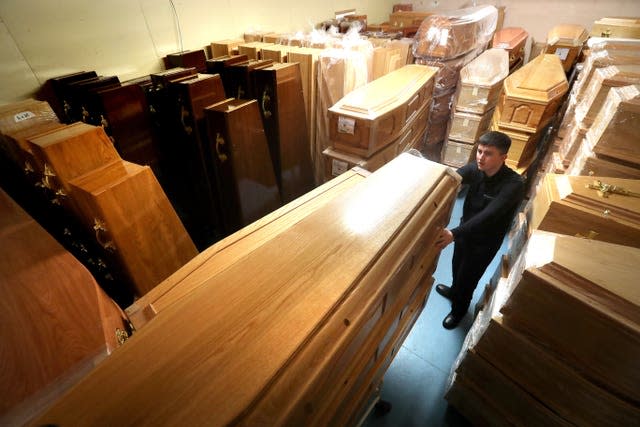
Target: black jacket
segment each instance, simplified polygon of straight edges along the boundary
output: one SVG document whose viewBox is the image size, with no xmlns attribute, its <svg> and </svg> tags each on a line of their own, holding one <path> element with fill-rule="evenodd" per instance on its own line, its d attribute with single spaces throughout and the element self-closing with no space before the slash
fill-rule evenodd
<svg viewBox="0 0 640 427">
<path fill-rule="evenodd" d="M 455 240 L 461 237 L 467 240 L 479 242 L 501 242 L 508 230 L 515 214 L 524 198 L 524 183 L 520 175 L 505 165 L 492 177 L 487 177 L 485 173 L 479 170 L 474 161 L 456 170 L 462 177 L 462 185 L 469 185 L 463 208 L 463 216 L 459 226 L 451 230 Z"/>
</svg>

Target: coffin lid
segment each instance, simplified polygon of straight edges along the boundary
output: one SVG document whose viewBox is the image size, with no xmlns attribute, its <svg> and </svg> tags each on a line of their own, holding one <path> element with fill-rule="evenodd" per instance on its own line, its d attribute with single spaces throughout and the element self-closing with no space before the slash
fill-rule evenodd
<svg viewBox="0 0 640 427">
<path fill-rule="evenodd" d="M 568 46 L 580 46 L 584 44 L 590 35 L 583 26 L 576 24 L 559 24 L 554 27 L 548 32 L 547 39 L 547 45 L 554 45 L 556 44 Z"/>
<path fill-rule="evenodd" d="M 544 54 L 537 57 L 516 71 L 505 79 L 504 84 L 505 95 L 508 97 L 540 102 L 547 103 L 555 99 L 564 95 L 568 89 L 568 82 L 560 58 L 552 54 Z"/>
<path fill-rule="evenodd" d="M 494 35 L 492 44 L 494 48 L 507 49 L 513 49 L 528 38 L 528 34 L 523 28 L 517 27 L 508 27 L 497 31 Z"/>
<path fill-rule="evenodd" d="M 503 80 L 509 73 L 509 56 L 507 51 L 501 48 L 493 48 L 487 50 L 462 68 L 460 74 L 461 82 L 481 86 L 491 86 Z"/>
<path fill-rule="evenodd" d="M 408 64 L 352 91 L 337 102 L 329 110 L 338 114 L 362 117 L 371 119 L 404 103 L 408 102 L 415 92 L 436 75 L 439 68 L 415 64 Z"/>
</svg>

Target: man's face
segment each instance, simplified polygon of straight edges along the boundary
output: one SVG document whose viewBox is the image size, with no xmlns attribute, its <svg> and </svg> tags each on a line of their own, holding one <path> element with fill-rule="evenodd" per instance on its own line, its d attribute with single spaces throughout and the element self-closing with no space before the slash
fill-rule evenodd
<svg viewBox="0 0 640 427">
<path fill-rule="evenodd" d="M 507 157 L 506 153 L 502 155 L 496 147 L 479 144 L 476 153 L 476 159 L 479 170 L 484 171 L 486 175 L 491 176 L 495 174 L 502 166 Z"/>
</svg>

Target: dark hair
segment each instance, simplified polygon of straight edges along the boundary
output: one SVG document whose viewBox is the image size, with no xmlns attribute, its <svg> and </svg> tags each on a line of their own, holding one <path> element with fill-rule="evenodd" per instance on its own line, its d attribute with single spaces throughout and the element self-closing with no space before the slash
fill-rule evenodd
<svg viewBox="0 0 640 427">
<path fill-rule="evenodd" d="M 510 137 L 503 133 L 498 131 L 488 131 L 479 137 L 478 144 L 489 146 L 493 146 L 497 148 L 502 154 L 506 154 L 509 150 L 511 143 Z"/>
</svg>

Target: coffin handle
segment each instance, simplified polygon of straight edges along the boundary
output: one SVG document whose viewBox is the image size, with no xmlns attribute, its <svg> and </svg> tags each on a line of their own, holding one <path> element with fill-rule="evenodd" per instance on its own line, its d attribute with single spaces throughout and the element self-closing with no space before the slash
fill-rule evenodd
<svg viewBox="0 0 640 427">
<path fill-rule="evenodd" d="M 267 91 L 266 87 L 263 92 L 261 102 L 261 106 L 264 118 L 268 118 L 272 115 L 271 111 L 267 109 L 267 104 L 269 104 L 271 99 L 267 92 Z"/>
<path fill-rule="evenodd" d="M 224 162 L 228 160 L 228 158 L 226 154 L 222 152 L 221 153 L 220 147 L 225 144 L 224 138 L 221 136 L 219 132 L 217 132 L 216 137 L 215 145 L 216 151 L 216 153 L 220 162 Z"/>
<path fill-rule="evenodd" d="M 94 218 L 94 223 L 93 227 L 95 234 L 96 239 L 101 246 L 106 250 L 113 252 L 116 248 L 114 243 L 110 240 L 105 240 L 101 233 L 107 232 L 106 224 L 101 220 L 97 218 Z"/>
</svg>

